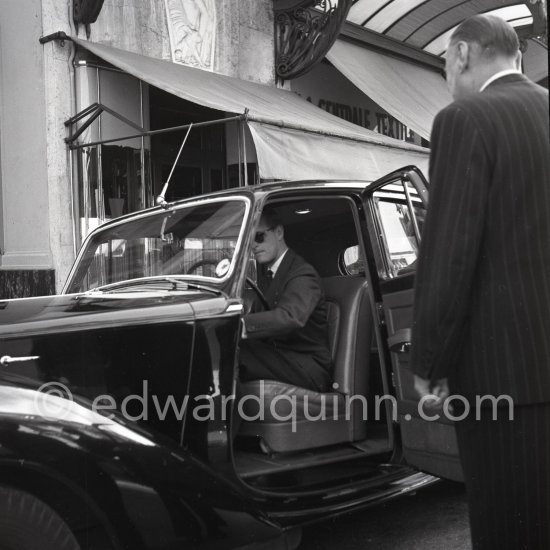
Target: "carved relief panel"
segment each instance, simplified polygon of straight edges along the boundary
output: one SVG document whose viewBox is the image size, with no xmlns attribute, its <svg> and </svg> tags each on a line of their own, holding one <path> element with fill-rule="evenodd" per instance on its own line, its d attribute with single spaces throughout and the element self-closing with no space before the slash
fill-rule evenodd
<svg viewBox="0 0 550 550">
<path fill-rule="evenodd" d="M 171 47 L 172 61 L 190 66 L 208 70 L 214 70 L 214 64 L 216 29 L 216 0 L 165 0 L 167 18 Z"/>
</svg>

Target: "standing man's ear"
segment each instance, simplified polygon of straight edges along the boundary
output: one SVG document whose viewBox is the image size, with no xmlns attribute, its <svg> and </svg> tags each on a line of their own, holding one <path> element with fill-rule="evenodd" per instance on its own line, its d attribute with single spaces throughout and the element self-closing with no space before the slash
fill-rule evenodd
<svg viewBox="0 0 550 550">
<path fill-rule="evenodd" d="M 515 66 L 517 70 L 523 72 L 522 67 L 522 53 L 519 49 L 518 51 L 515 59 Z"/>
<path fill-rule="evenodd" d="M 471 50 L 470 45 L 464 41 L 460 41 L 456 44 L 458 64 L 457 68 L 459 73 L 463 73 L 469 66 L 470 62 Z"/>
</svg>

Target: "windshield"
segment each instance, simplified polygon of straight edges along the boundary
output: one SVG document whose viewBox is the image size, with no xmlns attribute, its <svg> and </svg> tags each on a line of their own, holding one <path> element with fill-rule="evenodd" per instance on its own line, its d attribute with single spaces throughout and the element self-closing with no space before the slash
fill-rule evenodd
<svg viewBox="0 0 550 550">
<path fill-rule="evenodd" d="M 242 198 L 214 199 L 208 202 L 194 203 L 172 210 L 155 212 L 136 219 L 127 220 L 98 232 L 89 240 L 80 258 L 66 292 L 83 292 L 119 282 L 147 277 L 180 276 L 184 278 L 201 279 L 212 282 L 225 280 L 232 270 L 235 253 L 241 242 L 248 201 Z"/>
</svg>

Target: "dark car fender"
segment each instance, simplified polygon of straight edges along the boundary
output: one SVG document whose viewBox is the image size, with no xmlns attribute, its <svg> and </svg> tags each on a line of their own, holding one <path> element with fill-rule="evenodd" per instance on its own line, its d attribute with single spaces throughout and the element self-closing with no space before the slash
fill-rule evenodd
<svg viewBox="0 0 550 550">
<path fill-rule="evenodd" d="M 281 529 L 267 520 L 236 483 L 222 476 L 185 450 L 140 428 L 133 429 L 106 418 L 102 424 L 87 416 L 84 407 L 73 403 L 72 416 L 62 419 L 27 414 L 24 403 L 34 397 L 32 390 L 0 386 L 9 391 L 13 410 L 4 402 L 0 412 L 0 483 L 27 491 L 53 507 L 76 534 L 88 538 L 91 533 L 101 541 L 110 541 L 113 548 L 146 549 L 174 548 L 183 545 L 187 548 L 263 548 L 264 544 L 276 548 L 287 548 L 287 541 Z"/>
</svg>

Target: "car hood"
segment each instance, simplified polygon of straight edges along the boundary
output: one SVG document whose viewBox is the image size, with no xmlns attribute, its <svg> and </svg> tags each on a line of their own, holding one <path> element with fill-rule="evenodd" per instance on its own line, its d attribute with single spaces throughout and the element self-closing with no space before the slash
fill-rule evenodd
<svg viewBox="0 0 550 550">
<path fill-rule="evenodd" d="M 71 294 L 0 301 L 0 337 L 20 336 L 23 332 L 27 335 L 48 332 L 71 331 L 109 326 L 132 325 L 156 322 L 180 321 L 186 318 L 193 319 L 198 316 L 219 314 L 226 310 L 228 301 L 225 297 L 217 296 L 210 292 L 199 290 L 189 290 L 174 292 L 133 292 L 101 294 L 97 293 Z"/>
</svg>

